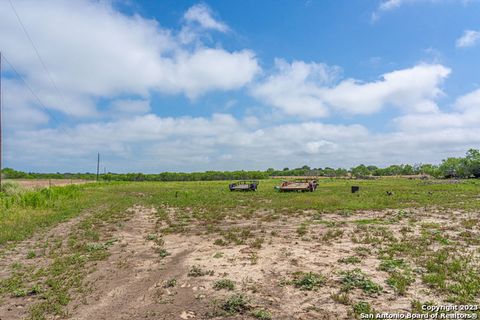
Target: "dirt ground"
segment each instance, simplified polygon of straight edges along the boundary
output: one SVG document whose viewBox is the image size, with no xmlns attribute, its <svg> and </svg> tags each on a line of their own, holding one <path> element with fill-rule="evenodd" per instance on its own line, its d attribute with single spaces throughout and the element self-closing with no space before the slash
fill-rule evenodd
<svg viewBox="0 0 480 320">
<path fill-rule="evenodd" d="M 9 181 L 16 183 L 21 186 L 27 188 L 41 188 L 51 186 L 62 186 L 74 184 L 82 184 L 87 183 L 92 181 L 77 179 L 16 179 L 14 180 L 3 180 L 4 183 Z"/>
<path fill-rule="evenodd" d="M 130 218 L 120 226 L 111 229 L 111 237 L 116 240 L 109 249 L 109 258 L 91 264 L 84 283 L 87 289 L 75 294 L 67 307 L 66 319 L 255 319 L 252 312 L 256 310 L 268 310 L 272 319 L 352 319 L 351 306 L 334 300 L 332 296 L 340 293 L 341 284 L 339 278 L 341 271 L 359 268 L 371 277 L 374 282 L 382 285 L 382 294 L 371 296 L 356 288 L 348 293 L 351 301 L 368 301 L 376 310 L 401 313 L 410 311 L 412 300 L 427 301 L 441 301 L 440 297 L 416 279 L 404 295 L 400 295 L 385 283 L 389 273 L 378 270 L 379 260 L 374 254 L 364 256 L 356 266 L 339 263 L 340 259 L 357 254 L 358 248 L 366 245 L 351 240 L 362 232 L 354 222 L 360 219 L 387 219 L 398 214 L 398 210 L 372 211 L 357 212 L 349 216 L 334 214 L 323 214 L 317 222 L 309 224 L 307 231 L 299 235 L 298 227 L 314 213 L 307 212 L 287 218 L 269 219 L 269 212 L 257 212 L 257 219 L 236 219 L 222 222 L 214 233 L 203 225 L 193 223 L 188 232 L 159 235 L 159 231 L 166 226 L 166 222 L 157 218 L 156 209 L 138 206 L 129 209 Z M 479 216 L 473 213 L 449 212 L 416 209 L 414 213 L 419 225 L 429 223 L 445 224 Z M 19 319 L 25 317 L 34 297 L 20 297 L 1 300 L 0 311 L 0 320 Z M 301 290 L 288 282 L 296 271 L 321 273 L 325 278 L 325 284 L 315 290 Z M 235 292 L 241 292 L 248 300 L 250 312 L 239 312 L 228 315 L 215 313 L 222 301 L 231 296 Z M 13 262 L 32 263 L 23 257 L 38 237 L 19 244 L 13 251 L 4 255 L 0 268 L 4 268 Z M 250 230 L 248 239 L 242 244 L 215 242 L 223 230 Z M 65 237 L 78 220 L 73 220 L 56 227 L 40 237 Z M 235 283 L 234 291 L 216 290 L 213 283 L 222 279 L 229 279 Z M 386 226 L 391 235 L 398 238 L 408 221 L 401 221 Z M 177 213 L 175 208 L 164 208 L 173 219 Z M 47 264 L 49 260 L 35 259 L 37 264 Z M 332 235 L 332 225 L 341 232 Z M 260 245 L 254 245 L 254 239 L 263 239 Z M 203 272 L 191 273 L 194 268 Z M 413 233 L 418 233 L 419 229 L 414 228 Z M 6 275 L 0 271 L 0 278 Z M 452 237 L 456 231 L 451 229 Z"/>
</svg>

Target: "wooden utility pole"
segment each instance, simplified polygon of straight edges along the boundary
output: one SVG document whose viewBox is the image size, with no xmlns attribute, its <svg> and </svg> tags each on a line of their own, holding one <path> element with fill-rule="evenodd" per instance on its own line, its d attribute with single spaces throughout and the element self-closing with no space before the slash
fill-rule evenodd
<svg viewBox="0 0 480 320">
<path fill-rule="evenodd" d="M 2 190 L 2 85 L 1 81 L 2 77 L 2 56 L 0 51 L 0 193 Z"/>
<path fill-rule="evenodd" d="M 97 169 L 96 180 L 98 183 L 99 177 L 99 171 L 100 157 L 100 153 L 98 153 L 97 162 Z"/>
</svg>

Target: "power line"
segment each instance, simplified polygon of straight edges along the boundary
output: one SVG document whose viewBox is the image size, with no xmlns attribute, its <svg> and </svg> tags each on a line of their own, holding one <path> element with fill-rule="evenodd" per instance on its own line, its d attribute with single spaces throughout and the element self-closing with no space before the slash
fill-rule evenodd
<svg viewBox="0 0 480 320">
<path fill-rule="evenodd" d="M 27 88 L 35 99 L 36 99 L 38 103 L 51 118 L 59 125 L 59 129 L 60 129 L 66 133 L 64 129 L 61 126 L 61 124 L 56 118 L 48 109 L 38 96 L 27 82 L 19 73 L 10 61 L 6 58 L 5 54 L 2 55 L 3 60 L 7 63 L 14 72 L 18 78 L 22 81 Z"/>
<path fill-rule="evenodd" d="M 11 0 L 9 0 L 10 5 L 16 17 L 24 32 L 32 46 L 49 79 L 62 101 L 61 101 L 64 105 L 66 107 L 65 99 L 63 94 L 61 93 L 46 65 L 32 39 L 21 19 L 13 4 Z"/>
</svg>

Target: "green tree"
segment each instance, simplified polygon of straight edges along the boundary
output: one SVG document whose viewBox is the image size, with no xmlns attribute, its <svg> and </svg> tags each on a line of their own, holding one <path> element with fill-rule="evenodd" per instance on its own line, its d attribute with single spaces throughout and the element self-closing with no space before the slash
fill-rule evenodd
<svg viewBox="0 0 480 320">
<path fill-rule="evenodd" d="M 471 149 L 467 151 L 466 158 L 465 157 L 467 170 L 469 176 L 472 175 L 476 178 L 480 178 L 480 151 L 475 149 Z"/>
</svg>

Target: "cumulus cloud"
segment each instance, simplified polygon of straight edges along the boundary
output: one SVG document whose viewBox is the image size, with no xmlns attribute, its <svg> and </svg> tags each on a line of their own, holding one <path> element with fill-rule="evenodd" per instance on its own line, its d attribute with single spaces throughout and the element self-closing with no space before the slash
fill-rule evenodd
<svg viewBox="0 0 480 320">
<path fill-rule="evenodd" d="M 248 118 L 241 120 L 227 114 L 215 114 L 210 117 L 196 117 L 164 118 L 151 114 L 114 120 L 105 123 L 99 122 L 78 125 L 63 132 L 56 129 L 45 129 L 32 131 L 26 130 L 16 131 L 15 144 L 7 144 L 8 155 L 16 154 L 16 163 L 21 164 L 27 163 L 33 159 L 48 159 L 53 153 L 59 162 L 66 166 L 86 166 L 85 159 L 99 150 L 110 157 L 117 159 L 111 168 L 120 171 L 140 170 L 145 171 L 161 168 L 175 169 L 209 169 L 213 164 L 217 168 L 240 168 L 246 166 L 259 168 L 274 163 L 279 165 L 283 162 L 293 162 L 306 156 L 318 156 L 332 152 L 335 148 L 335 144 L 343 140 L 345 144 L 354 144 L 356 140 L 368 136 L 368 130 L 361 125 L 330 125 L 314 122 L 280 125 L 269 127 L 259 127 Z M 71 164 L 73 159 L 77 159 L 75 165 Z M 35 163 L 36 167 L 42 164 Z"/>
<path fill-rule="evenodd" d="M 282 60 L 277 65 L 277 72 L 253 89 L 253 95 L 266 103 L 278 108 L 287 114 L 308 117 L 325 117 L 331 110 L 351 114 L 371 114 L 379 111 L 386 106 L 395 106 L 404 111 L 427 112 L 437 111 L 438 107 L 435 100 L 443 94 L 439 86 L 451 70 L 441 65 L 420 64 L 411 68 L 399 70 L 384 74 L 376 81 L 366 83 L 353 79 L 345 79 L 334 85 L 330 84 L 338 73 L 338 68 L 326 66 L 322 64 L 297 62 L 289 64 Z"/>
<path fill-rule="evenodd" d="M 465 30 L 462 36 L 456 40 L 456 47 L 459 48 L 463 48 L 475 46 L 479 41 L 480 39 L 480 32 L 475 30 Z"/>
<path fill-rule="evenodd" d="M 271 75 L 263 82 L 253 88 L 252 94 L 259 99 L 277 108 L 290 115 L 297 115 L 309 117 L 323 117 L 328 115 L 328 110 L 321 96 L 321 87 L 330 83 L 336 79 L 341 71 L 339 67 L 331 67 L 325 64 L 319 63 L 306 63 L 302 61 L 294 61 L 290 64 L 282 59 L 276 59 L 275 64 L 275 73 Z"/>
<path fill-rule="evenodd" d="M 211 9 L 204 4 L 197 4 L 188 9 L 184 15 L 184 19 L 189 22 L 193 23 L 197 23 L 203 28 L 216 30 L 222 32 L 226 32 L 230 29 L 226 24 L 217 20 L 213 18 Z"/>
<path fill-rule="evenodd" d="M 7 1 L 0 2 L 0 44 L 3 52 L 38 93 L 47 106 L 71 116 L 97 116 L 95 101 L 99 98 L 114 98 L 118 96 L 137 95 L 147 98 L 152 91 L 168 94 L 184 94 L 193 99 L 209 91 L 238 89 L 251 81 L 259 69 L 255 54 L 248 50 L 228 51 L 218 47 L 213 48 L 200 44 L 193 48 L 182 44 L 175 35 L 175 31 L 161 27 L 157 21 L 144 18 L 138 15 L 129 16 L 117 11 L 109 2 L 84 0 L 75 1 L 59 0 L 44 2 L 27 0 L 15 2 L 15 6 L 46 64 L 55 82 L 65 98 L 61 99 L 53 88 Z M 205 28 L 218 30 L 222 26 L 210 17 L 208 7 L 201 5 L 190 9 L 184 18 L 191 22 L 195 20 Z"/>
<path fill-rule="evenodd" d="M 466 130 L 476 129 L 480 122 L 480 88 L 474 91 L 460 97 L 454 102 L 454 110 L 450 112 L 439 111 L 434 113 L 420 114 L 410 114 L 394 119 L 394 122 L 401 131 L 420 131 L 443 130 L 451 128 Z"/>
<path fill-rule="evenodd" d="M 123 172 L 133 171 L 154 172 L 169 170 L 203 170 L 264 169 L 270 167 L 296 167 L 306 164 L 316 167 L 347 167 L 365 163 L 377 165 L 400 163 L 437 162 L 444 157 L 463 153 L 471 146 L 480 143 L 480 128 L 472 121 L 469 126 L 458 126 L 450 121 L 445 121 L 439 125 L 420 128 L 400 127 L 394 132 L 378 134 L 370 131 L 362 125 L 336 125 L 312 121 L 269 126 L 248 124 L 248 119 L 239 119 L 227 114 L 215 114 L 209 117 L 161 117 L 151 114 L 119 119 L 105 123 L 101 122 L 81 124 L 63 131 L 57 129 L 27 130 L 17 130 L 14 139 L 8 141 L 6 148 L 9 162 L 15 154 L 15 162 L 18 167 L 27 166 L 36 170 L 49 170 L 52 164 L 48 160 L 55 154 L 55 167 L 61 167 L 65 170 L 94 170 L 96 151 L 102 152 L 104 164 L 110 171 Z M 422 113 L 420 125 L 427 119 L 436 119 Z"/>
</svg>

